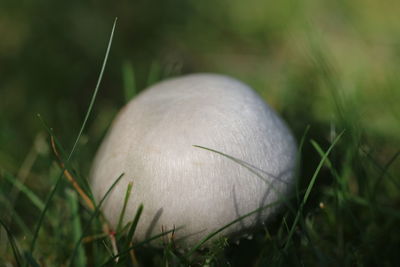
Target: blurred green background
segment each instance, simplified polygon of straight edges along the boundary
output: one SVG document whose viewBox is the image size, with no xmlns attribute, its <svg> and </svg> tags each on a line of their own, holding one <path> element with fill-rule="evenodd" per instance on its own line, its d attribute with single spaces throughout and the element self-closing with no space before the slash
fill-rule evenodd
<svg viewBox="0 0 400 267">
<path fill-rule="evenodd" d="M 249 84 L 285 118 L 299 141 L 307 125 L 311 126 L 308 137 L 316 140 L 325 148 L 336 134 L 346 128 L 344 140 L 333 158 L 333 163 L 348 176 L 350 192 L 358 195 L 367 182 L 368 169 L 363 162 L 372 157 L 372 163 L 390 174 L 392 182 L 379 182 L 376 190 L 385 192 L 376 199 L 394 210 L 400 208 L 399 185 L 400 167 L 395 157 L 400 148 L 400 1 L 375 1 L 369 0 L 339 1 L 315 0 L 299 1 L 225 0 L 95 1 L 21 1 L 1 0 L 0 6 L 0 170 L 21 178 L 28 187 L 44 198 L 54 181 L 53 177 L 57 169 L 54 156 L 49 148 L 46 132 L 37 116 L 41 115 L 67 150 L 71 149 L 84 117 L 97 80 L 114 18 L 118 20 L 109 60 L 92 115 L 73 161 L 81 176 L 86 177 L 96 149 L 113 117 L 128 99 L 127 94 L 133 87 L 140 91 L 153 82 L 175 75 L 197 72 L 214 72 L 228 74 Z M 306 185 L 320 158 L 307 140 L 303 154 L 301 183 Z M 332 175 L 326 169 L 316 189 L 314 204 L 319 203 L 323 188 L 332 184 Z M 21 215 L 30 224 L 37 222 L 37 212 L 29 211 Z M 17 212 L 30 204 L 22 198 L 16 205 Z M 12 187 L 9 183 L 1 182 L 3 196 Z M 379 232 L 383 243 L 386 236 Z"/>
<path fill-rule="evenodd" d="M 114 17 L 118 17 L 117 29 L 108 64 L 88 133 L 96 140 L 106 126 L 98 123 L 108 124 L 112 114 L 124 104 L 123 65 L 130 64 L 134 71 L 137 88 L 142 89 L 148 85 L 149 73 L 157 72 L 157 79 L 173 75 L 195 72 L 217 72 L 232 75 L 253 86 L 274 107 L 286 116 L 293 129 L 301 131 L 306 124 L 332 121 L 336 115 L 329 90 L 324 83 L 320 63 L 315 59 L 321 56 L 333 67 L 332 73 L 345 97 L 351 100 L 352 109 L 357 110 L 359 122 L 367 129 L 369 134 L 399 140 L 399 113 L 400 23 L 398 16 L 400 5 L 399 1 L 304 1 L 286 0 L 277 2 L 259 1 L 123 1 L 112 3 L 105 1 L 12 1 L 2 0 L 0 8 L 0 79 L 1 163 L 16 171 L 38 132 L 44 130 L 35 114 L 40 113 L 68 147 L 75 136 L 85 114 L 99 71 Z"/>
</svg>

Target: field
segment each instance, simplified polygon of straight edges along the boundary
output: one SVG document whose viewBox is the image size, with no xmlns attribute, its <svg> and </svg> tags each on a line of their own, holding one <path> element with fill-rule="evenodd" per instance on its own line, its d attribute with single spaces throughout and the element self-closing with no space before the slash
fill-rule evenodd
<svg viewBox="0 0 400 267">
<path fill-rule="evenodd" d="M 133 1 L 121 0 L 118 4 L 104 1 L 20 1 L 2 0 L 0 7 L 0 266 L 293 266 L 398 266 L 400 261 L 400 35 L 400 1 L 316 1 L 209 0 Z M 183 74 L 198 72 L 220 73 L 232 76 L 252 86 L 287 122 L 298 141 L 300 155 L 298 185 L 288 207 L 284 207 L 278 215 L 257 232 L 251 240 L 244 239 L 238 244 L 223 239 L 206 249 L 187 252 L 168 245 L 162 249 L 127 242 L 126 233 L 104 234 L 101 216 L 98 209 L 90 209 L 82 196 L 65 176 L 74 179 L 88 194 L 87 179 L 93 158 L 100 143 L 118 110 L 141 90 L 158 81 Z M 108 47 L 114 20 L 118 17 L 111 45 Z M 103 75 L 99 78 L 105 56 L 108 56 Z"/>
</svg>

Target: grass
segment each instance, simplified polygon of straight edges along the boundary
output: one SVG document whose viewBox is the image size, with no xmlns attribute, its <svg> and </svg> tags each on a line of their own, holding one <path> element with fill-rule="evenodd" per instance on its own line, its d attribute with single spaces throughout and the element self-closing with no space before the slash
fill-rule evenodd
<svg viewBox="0 0 400 267">
<path fill-rule="evenodd" d="M 52 4 L 53 10 L 65 10 L 55 22 L 54 15 L 32 6 L 17 10 L 10 5 L 1 9 L 4 41 L 0 48 L 0 60 L 4 67 L 0 95 L 5 100 L 0 107 L 0 266 L 318 266 L 398 266 L 400 211 L 400 144 L 399 95 L 398 32 L 400 23 L 396 20 L 398 5 L 388 7 L 372 3 L 320 3 L 308 1 L 300 6 L 291 6 L 287 0 L 270 6 L 266 15 L 262 11 L 265 4 L 255 0 L 255 5 L 244 5 L 236 0 L 228 8 L 217 4 L 210 10 L 207 3 L 176 2 L 179 11 L 167 6 L 125 4 L 120 7 L 111 7 L 100 4 L 85 15 L 74 17 L 90 7 L 76 2 L 63 7 Z M 139 243 L 130 242 L 145 206 L 141 206 L 131 224 L 119 226 L 116 232 L 111 231 L 100 211 L 101 203 L 94 203 L 85 178 L 97 147 L 117 109 L 148 85 L 172 75 L 197 71 L 220 72 L 230 74 L 252 85 L 287 121 L 299 141 L 299 179 L 292 195 L 277 216 L 257 230 L 251 240 L 244 238 L 238 244 L 222 238 L 214 241 L 209 249 L 199 249 L 201 244 L 189 251 L 180 251 L 168 242 L 163 249 L 148 246 L 149 240 Z M 111 50 L 111 37 L 98 81 L 94 68 L 104 48 L 107 27 L 111 12 L 119 15 L 119 23 Z M 128 16 L 124 10 L 140 10 L 145 15 Z M 85 87 L 96 84 L 93 96 L 86 95 Z M 74 178 L 76 187 L 63 177 L 67 174 Z M 23 27 L 13 17 L 30 22 Z M 202 240 L 208 243 L 215 232 Z M 34 117 L 37 112 L 43 114 L 41 120 Z M 127 188 L 125 200 L 129 198 L 131 189 Z M 163 54 L 173 58 L 165 62 Z M 166 233 L 152 238 L 165 238 Z M 73 147 L 68 154 L 64 147 Z M 109 55 L 109 66 L 104 70 Z M 42 16 L 31 16 L 36 12 Z"/>
</svg>

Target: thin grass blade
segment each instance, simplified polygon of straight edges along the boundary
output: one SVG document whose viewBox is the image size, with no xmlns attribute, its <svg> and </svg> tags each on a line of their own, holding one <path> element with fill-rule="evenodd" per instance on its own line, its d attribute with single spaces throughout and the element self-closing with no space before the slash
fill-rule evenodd
<svg viewBox="0 0 400 267">
<path fill-rule="evenodd" d="M 279 195 L 280 192 L 276 190 L 272 182 L 265 178 L 263 175 L 265 175 L 274 179 L 276 179 L 281 182 L 285 183 L 287 182 L 280 179 L 278 178 L 280 177 L 275 176 L 260 169 L 244 161 L 226 154 L 222 152 L 209 148 L 197 145 L 192 145 L 195 147 L 203 149 L 223 156 L 231 160 L 245 168 L 262 180 L 270 186 L 271 186 L 272 190 Z M 281 199 L 284 200 L 285 205 L 291 210 L 291 212 L 295 213 L 295 211 L 292 204 L 291 204 L 289 200 L 284 197 Z"/>
<path fill-rule="evenodd" d="M 143 204 L 139 204 L 141 205 L 139 206 L 133 221 L 131 225 L 127 236 L 127 240 L 125 246 L 126 249 L 130 247 L 129 246 L 132 241 L 136 228 L 143 210 Z"/>
<path fill-rule="evenodd" d="M 108 58 L 110 51 L 116 25 L 117 21 L 117 18 L 115 18 L 110 36 L 106 52 L 101 69 L 97 82 L 95 89 L 93 94 L 87 111 L 83 122 L 79 132 L 72 149 L 67 159 L 67 161 L 69 161 L 73 155 L 81 136 L 86 126 L 87 121 L 93 108 L 96 97 L 101 83 Z"/>
<path fill-rule="evenodd" d="M 0 191 L 0 200 L 1 206 L 2 204 L 5 209 L 3 210 L 8 210 L 9 215 L 9 219 L 7 218 L 4 220 L 8 220 L 13 223 L 15 222 L 16 224 L 23 233 L 28 234 L 26 235 L 32 234 L 31 231 L 25 223 L 23 219 L 15 212 L 14 207 L 11 203 L 9 199 L 5 197 L 7 195 L 2 191 Z"/>
<path fill-rule="evenodd" d="M 299 173 L 301 161 L 301 157 L 305 141 L 307 135 L 310 128 L 310 125 L 307 125 L 305 130 L 300 141 L 299 146 L 297 153 L 297 170 Z M 296 194 L 297 202 L 300 203 L 299 195 L 299 180 L 301 179 L 297 179 L 296 184 L 295 182 L 296 188 Z"/>
<path fill-rule="evenodd" d="M 127 61 L 123 64 L 122 68 L 123 84 L 125 98 L 125 102 L 127 102 L 133 98 L 136 94 L 137 92 L 135 74 L 134 70 L 131 63 Z"/>
<path fill-rule="evenodd" d="M 132 250 L 139 247 L 149 243 L 152 241 L 169 234 L 181 228 L 176 228 L 178 229 L 173 229 L 156 235 L 143 241 L 138 243 L 131 246 L 127 249 L 123 251 L 118 254 L 113 256 L 106 261 L 106 262 L 101 265 L 101 267 L 105 266 L 109 266 L 114 263 L 115 259 L 119 258 L 128 253 Z"/>
<path fill-rule="evenodd" d="M 75 257 L 77 253 L 81 243 L 88 229 L 89 229 L 94 218 L 97 217 L 100 212 L 100 208 L 109 194 L 110 194 L 113 188 L 114 188 L 124 175 L 125 174 L 121 174 L 114 182 L 102 198 L 99 203 L 96 207 L 93 213 L 89 219 L 87 223 L 82 232 L 82 234 L 74 247 L 73 252 L 70 259 L 70 266 L 73 266 L 74 260 Z"/>
<path fill-rule="evenodd" d="M 73 240 L 75 243 L 79 241 L 79 239 L 82 235 L 82 228 L 79 213 L 79 202 L 77 194 L 74 190 L 68 189 L 67 188 L 66 192 L 68 203 L 71 210 L 72 222 L 71 227 L 72 225 L 72 232 Z M 86 266 L 86 262 L 87 262 L 85 254 L 85 252 L 82 246 L 80 246 L 77 251 L 77 255 L 74 262 L 74 266 Z"/>
<path fill-rule="evenodd" d="M 328 156 L 337 143 L 343 135 L 345 131 L 342 131 L 335 139 L 330 146 L 321 159 L 313 175 L 307 188 L 304 196 L 299 209 L 297 213 L 294 221 L 288 236 L 287 241 L 284 248 L 284 253 L 286 253 L 295 230 L 295 228 L 299 220 L 302 213 L 303 208 L 308 199 L 309 196 L 314 185 L 317 177 L 320 171 Z"/>
<path fill-rule="evenodd" d="M 276 205 L 279 205 L 282 201 L 283 200 L 279 200 L 277 201 L 269 204 L 259 208 L 240 217 L 222 227 L 216 231 L 211 233 L 204 238 L 196 245 L 186 254 L 186 257 L 189 257 L 205 243 L 213 237 L 217 235 L 219 233 L 231 226 L 252 215 L 257 213 L 265 209 L 270 208 Z"/>
<path fill-rule="evenodd" d="M 160 65 L 156 62 L 153 62 L 151 65 L 150 70 L 149 72 L 146 86 L 149 86 L 153 84 L 159 80 L 161 76 L 161 69 Z"/>
<path fill-rule="evenodd" d="M 131 194 L 133 183 L 129 181 L 126 192 L 122 209 L 118 222 L 117 228 L 117 232 L 120 232 L 122 227 L 123 220 L 124 218 L 127 205 L 129 199 Z"/>
<path fill-rule="evenodd" d="M 40 211 L 43 211 L 45 204 L 35 193 L 10 174 L 9 173 L 5 173 L 4 178 L 12 184 L 30 200 Z"/>
<path fill-rule="evenodd" d="M 10 243 L 10 244 L 17 266 L 22 266 L 22 258 L 14 237 L 10 230 L 4 222 L 0 218 L 0 223 L 1 225 L 5 230 L 7 234 L 8 239 Z"/>
</svg>

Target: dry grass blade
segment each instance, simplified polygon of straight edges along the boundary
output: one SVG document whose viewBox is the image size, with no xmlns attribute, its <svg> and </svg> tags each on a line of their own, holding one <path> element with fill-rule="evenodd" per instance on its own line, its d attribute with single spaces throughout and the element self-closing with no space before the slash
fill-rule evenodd
<svg viewBox="0 0 400 267">
<path fill-rule="evenodd" d="M 72 185 L 77 192 L 81 197 L 89 208 L 89 209 L 94 210 L 95 206 L 93 202 L 84 191 L 77 182 L 65 166 L 57 150 L 53 135 L 52 137 L 51 135 L 51 146 L 56 157 L 59 165 L 62 170 L 65 177 Z"/>
</svg>

